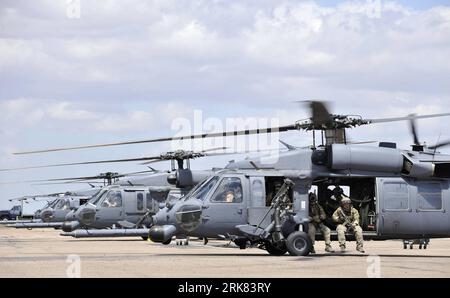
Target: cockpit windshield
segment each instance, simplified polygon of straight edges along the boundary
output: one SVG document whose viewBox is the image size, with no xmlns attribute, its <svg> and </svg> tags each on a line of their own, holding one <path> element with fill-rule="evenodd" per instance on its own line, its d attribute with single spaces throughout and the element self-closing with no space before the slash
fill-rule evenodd
<svg viewBox="0 0 450 298">
<path fill-rule="evenodd" d="M 63 210 L 67 210 L 70 209 L 70 200 L 67 198 L 61 198 L 58 203 L 55 207 L 55 209 Z"/>
<path fill-rule="evenodd" d="M 59 201 L 61 199 L 54 199 L 54 200 L 49 202 L 47 206 L 43 208 L 54 208 Z"/>
<path fill-rule="evenodd" d="M 199 186 L 193 189 L 190 194 L 185 197 L 188 198 L 193 197 L 195 198 L 202 201 L 206 198 L 205 197 L 218 180 L 219 178 L 218 176 L 214 176 L 200 184 L 199 185 Z"/>
<path fill-rule="evenodd" d="M 103 189 L 99 192 L 88 201 L 88 203 L 93 204 L 91 205 L 96 205 L 103 196 L 107 193 L 107 189 Z"/>
</svg>

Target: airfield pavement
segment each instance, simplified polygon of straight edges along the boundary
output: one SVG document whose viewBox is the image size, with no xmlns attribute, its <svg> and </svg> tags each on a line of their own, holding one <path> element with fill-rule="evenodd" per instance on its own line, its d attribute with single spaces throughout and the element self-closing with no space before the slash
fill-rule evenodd
<svg viewBox="0 0 450 298">
<path fill-rule="evenodd" d="M 417 244 L 413 250 L 404 250 L 400 241 L 369 241 L 365 243 L 366 254 L 356 253 L 354 242 L 348 242 L 348 252 L 344 254 L 329 254 L 324 252 L 324 243 L 319 241 L 316 245 L 317 255 L 305 257 L 294 257 L 290 256 L 274 257 L 257 248 L 240 250 L 224 241 L 210 241 L 205 247 L 201 241 L 191 241 L 189 246 L 177 246 L 174 242 L 166 246 L 135 238 L 78 239 L 59 236 L 59 231 L 51 229 L 18 230 L 0 226 L 0 277 L 65 277 L 77 275 L 84 277 L 240 277 L 248 278 L 255 277 L 430 277 L 450 277 L 450 239 L 431 240 L 428 250 L 419 250 Z M 339 246 L 333 241 L 334 249 Z"/>
</svg>

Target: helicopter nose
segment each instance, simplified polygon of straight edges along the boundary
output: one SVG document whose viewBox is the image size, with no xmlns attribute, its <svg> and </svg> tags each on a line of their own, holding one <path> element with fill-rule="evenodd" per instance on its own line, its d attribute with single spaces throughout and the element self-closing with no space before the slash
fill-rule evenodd
<svg viewBox="0 0 450 298">
<path fill-rule="evenodd" d="M 54 211 L 50 209 L 47 209 L 42 211 L 40 216 L 41 216 L 42 221 L 47 222 L 52 218 L 53 218 L 54 212 Z"/>
<path fill-rule="evenodd" d="M 78 211 L 78 213 L 77 218 L 80 223 L 84 225 L 89 226 L 93 224 L 95 220 L 96 211 L 94 208 L 86 207 Z"/>
<path fill-rule="evenodd" d="M 180 227 L 184 230 L 190 232 L 195 230 L 201 225 L 202 219 L 202 207 L 196 204 L 185 204 L 180 207 L 175 213 L 175 220 Z"/>
</svg>

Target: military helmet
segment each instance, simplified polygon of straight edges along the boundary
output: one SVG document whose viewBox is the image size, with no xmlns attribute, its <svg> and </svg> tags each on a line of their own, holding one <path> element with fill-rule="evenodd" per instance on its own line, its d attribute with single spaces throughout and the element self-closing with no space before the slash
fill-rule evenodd
<svg viewBox="0 0 450 298">
<path fill-rule="evenodd" d="M 341 200 L 341 204 L 351 204 L 351 199 L 346 197 L 345 197 Z"/>
</svg>

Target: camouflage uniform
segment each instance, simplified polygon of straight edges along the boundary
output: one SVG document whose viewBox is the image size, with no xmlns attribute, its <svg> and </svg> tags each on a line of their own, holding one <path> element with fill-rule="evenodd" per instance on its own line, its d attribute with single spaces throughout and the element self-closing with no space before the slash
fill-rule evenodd
<svg viewBox="0 0 450 298">
<path fill-rule="evenodd" d="M 331 245 L 330 235 L 331 231 L 328 227 L 323 224 L 323 221 L 327 218 L 323 208 L 317 204 L 313 204 L 315 205 L 310 205 L 309 214 L 310 215 L 309 220 L 310 220 L 308 228 L 308 234 L 312 242 L 313 247 L 315 243 L 315 235 L 317 230 L 320 230 L 324 238 L 326 246 L 326 251 L 331 252 L 333 251 Z"/>
<path fill-rule="evenodd" d="M 340 207 L 333 213 L 332 217 L 333 221 L 338 224 L 336 230 L 337 231 L 339 244 L 341 249 L 344 250 L 346 241 L 345 234 L 350 229 L 354 234 L 356 239 L 357 247 L 357 251 L 363 251 L 363 238 L 362 229 L 359 225 L 359 213 L 356 209 L 352 207 L 350 213 L 348 214 L 345 213 L 342 207 Z M 345 217 L 347 217 L 347 222 L 345 218 Z"/>
</svg>

